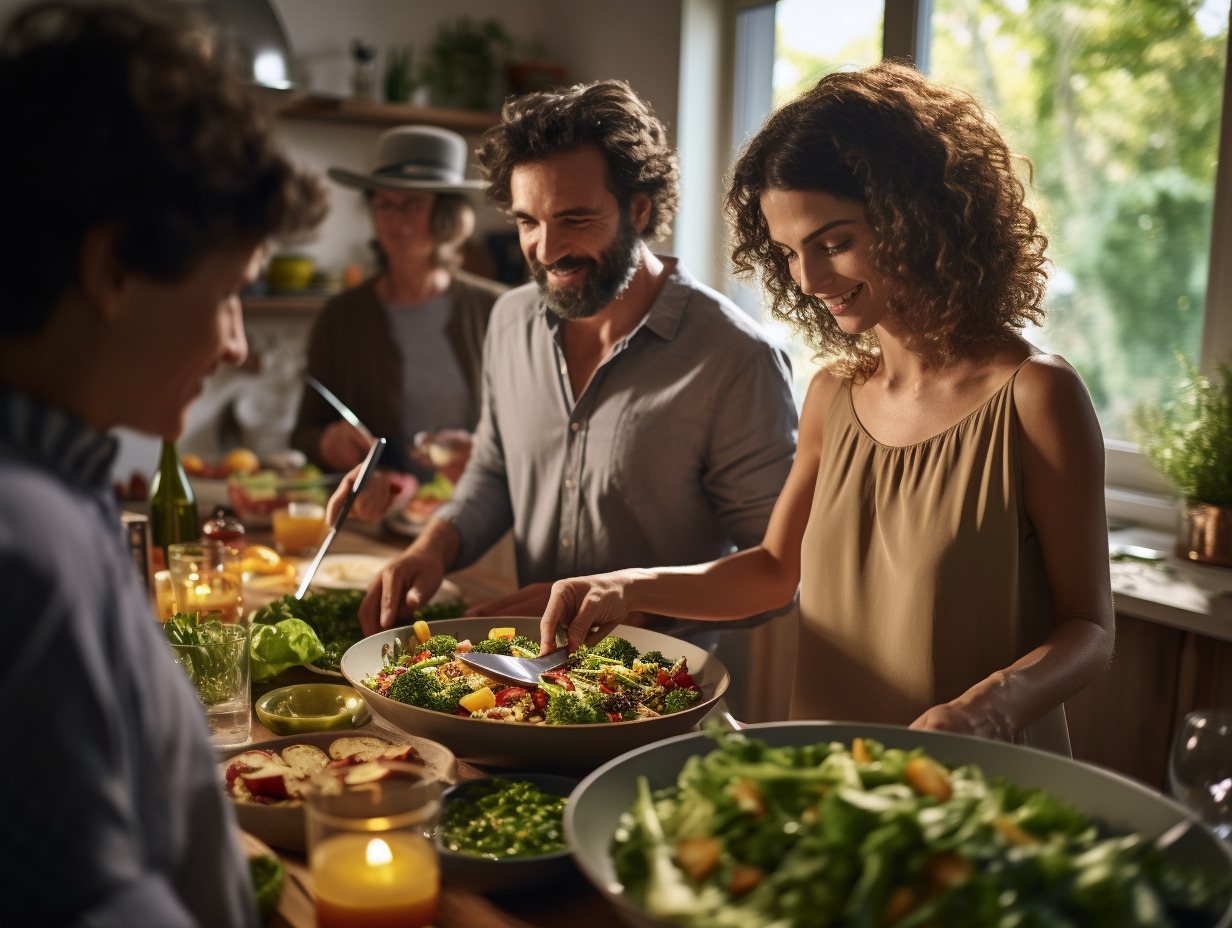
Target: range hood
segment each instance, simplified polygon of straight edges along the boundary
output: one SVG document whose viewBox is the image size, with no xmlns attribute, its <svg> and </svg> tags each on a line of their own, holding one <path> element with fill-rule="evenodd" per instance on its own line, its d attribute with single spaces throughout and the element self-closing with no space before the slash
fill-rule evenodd
<svg viewBox="0 0 1232 928">
<path fill-rule="evenodd" d="M 283 90 L 293 89 L 295 82 L 295 58 L 280 17 L 269 0 L 193 0 L 204 20 L 214 26 L 218 53 L 240 77 L 260 86 Z"/>
</svg>

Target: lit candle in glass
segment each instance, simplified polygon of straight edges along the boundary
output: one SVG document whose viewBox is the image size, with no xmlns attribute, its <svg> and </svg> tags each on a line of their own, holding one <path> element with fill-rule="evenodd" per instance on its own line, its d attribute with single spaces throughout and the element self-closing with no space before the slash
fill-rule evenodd
<svg viewBox="0 0 1232 928">
<path fill-rule="evenodd" d="M 318 928 L 421 928 L 429 925 L 434 918 L 439 890 L 439 870 L 434 848 L 424 836 L 404 832 L 392 832 L 379 837 L 361 833 L 338 833 L 322 840 L 312 853 L 311 867 L 315 890 Z"/>
<path fill-rule="evenodd" d="M 353 789 L 336 790 L 336 781 L 325 781 L 329 788 L 313 790 L 307 797 L 306 816 L 309 865 L 314 885 L 318 928 L 425 928 L 435 917 L 440 885 L 439 865 L 431 833 L 439 805 L 440 784 L 393 777 Z"/>
</svg>

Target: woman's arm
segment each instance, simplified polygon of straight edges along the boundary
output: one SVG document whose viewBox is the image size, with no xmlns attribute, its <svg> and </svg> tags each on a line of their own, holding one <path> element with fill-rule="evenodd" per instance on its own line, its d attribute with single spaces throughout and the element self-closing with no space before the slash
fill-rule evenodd
<svg viewBox="0 0 1232 928">
<path fill-rule="evenodd" d="M 931 708 L 912 727 L 955 731 L 1006 740 L 1091 683 L 1107 666 L 1112 656 L 1115 622 L 1110 581 L 1107 527 L 1104 498 L 1104 457 L 1102 436 L 1090 398 L 1078 374 L 1061 357 L 1040 354 L 1021 368 L 1013 392 L 1018 415 L 1025 510 L 1038 535 L 1051 592 L 1053 627 L 1042 643 L 1007 668 L 997 671 L 952 702 Z"/>
<path fill-rule="evenodd" d="M 566 628 L 571 650 L 588 638 L 600 637 L 630 613 L 641 612 L 684 618 L 719 621 L 742 618 L 787 604 L 794 595 L 800 579 L 800 549 L 812 502 L 820 454 L 825 415 L 841 382 L 823 371 L 814 377 L 803 405 L 796 457 L 772 512 L 763 543 L 715 561 L 692 566 L 647 569 L 635 568 L 555 582 L 541 624 L 541 645 L 545 650 L 554 646 L 557 628 Z"/>
</svg>

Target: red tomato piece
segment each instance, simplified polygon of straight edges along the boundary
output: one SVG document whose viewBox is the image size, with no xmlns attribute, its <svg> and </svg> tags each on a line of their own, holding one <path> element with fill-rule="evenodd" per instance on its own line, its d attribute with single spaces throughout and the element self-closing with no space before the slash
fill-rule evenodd
<svg viewBox="0 0 1232 928">
<path fill-rule="evenodd" d="M 527 695 L 527 690 L 521 687 L 512 686 L 499 690 L 495 695 L 495 705 L 499 707 L 509 706 L 515 704 Z"/>
</svg>

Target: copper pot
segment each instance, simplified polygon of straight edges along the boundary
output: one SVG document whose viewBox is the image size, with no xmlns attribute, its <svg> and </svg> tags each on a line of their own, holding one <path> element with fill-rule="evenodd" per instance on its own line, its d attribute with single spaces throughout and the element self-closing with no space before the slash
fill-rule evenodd
<svg viewBox="0 0 1232 928">
<path fill-rule="evenodd" d="M 1183 535 L 1179 546 L 1181 556 L 1196 562 L 1232 567 L 1232 509 L 1201 503 L 1188 506 L 1183 526 Z"/>
</svg>

